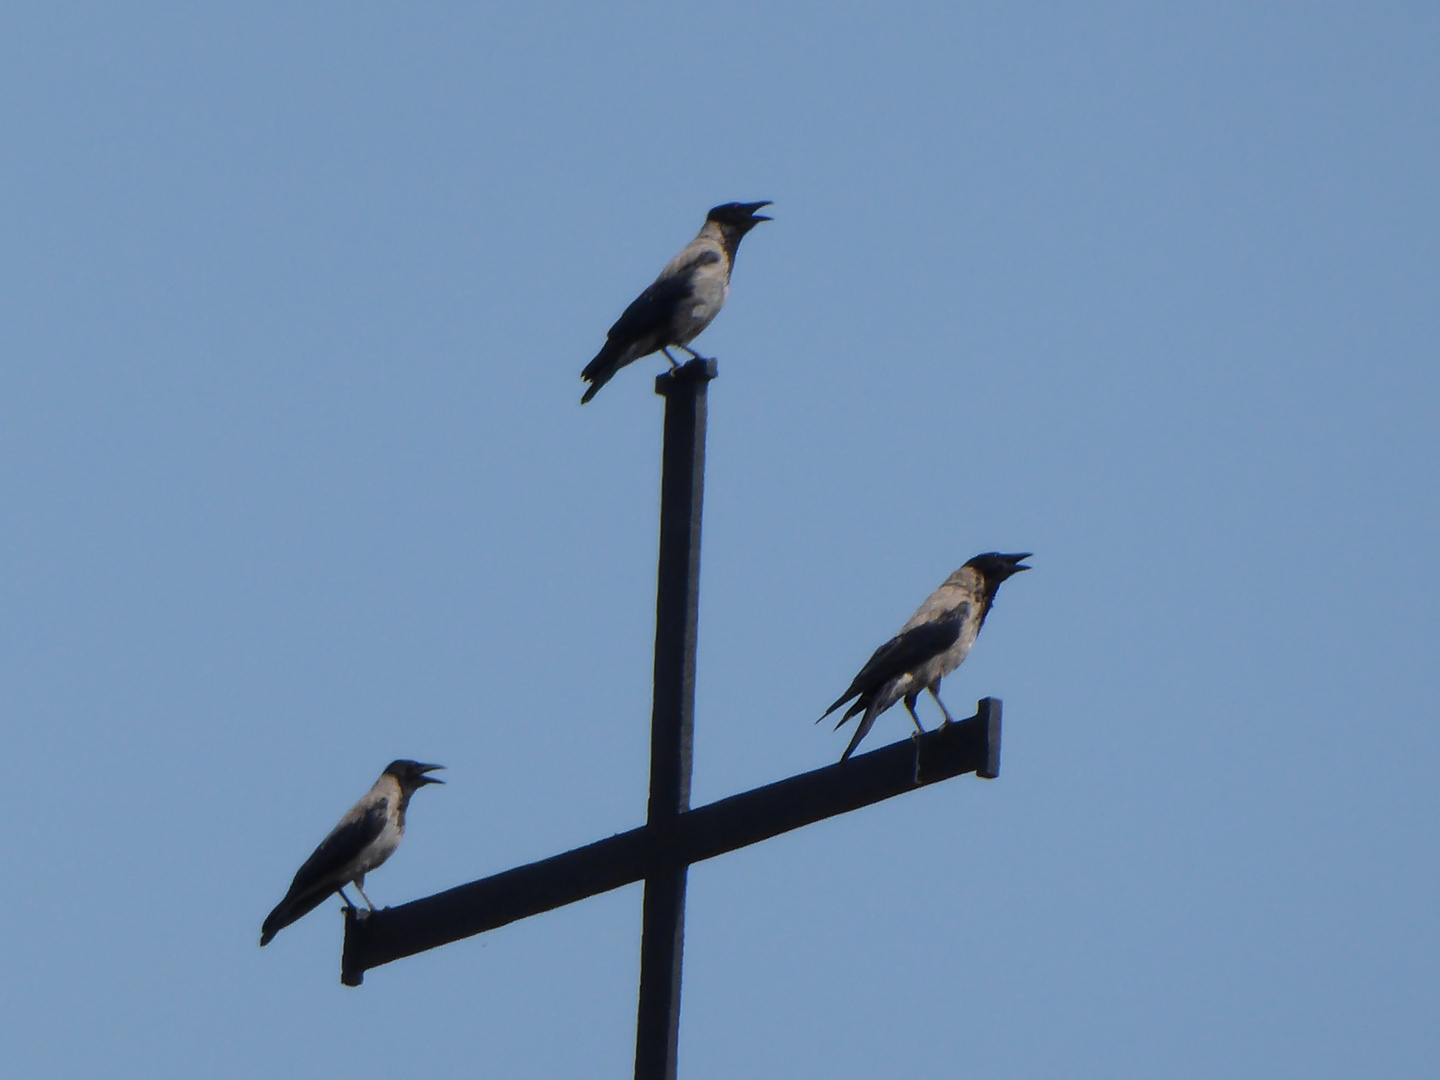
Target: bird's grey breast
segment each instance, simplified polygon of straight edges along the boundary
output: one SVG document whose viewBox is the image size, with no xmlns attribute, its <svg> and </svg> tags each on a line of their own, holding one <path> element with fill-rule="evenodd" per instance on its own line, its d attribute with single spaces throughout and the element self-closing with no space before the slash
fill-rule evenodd
<svg viewBox="0 0 1440 1080">
<path fill-rule="evenodd" d="M 729 264 L 714 246 L 706 245 L 692 252 L 690 259 L 677 270 L 688 282 L 688 296 L 686 301 L 677 306 L 672 327 L 673 339 L 677 344 L 687 344 L 710 324 L 723 306 L 728 296 Z"/>
<path fill-rule="evenodd" d="M 966 600 L 963 606 L 962 619 L 959 636 L 953 645 L 934 661 L 935 671 L 930 676 L 931 680 L 948 674 L 953 671 L 964 661 L 976 639 L 980 628 L 979 605 Z"/>
<path fill-rule="evenodd" d="M 351 877 L 359 876 L 379 866 L 396 850 L 403 835 L 402 792 L 399 782 L 387 773 L 376 784 L 363 802 L 368 802 L 373 810 L 383 816 L 383 824 L 378 835 L 358 853 L 348 870 Z"/>
<path fill-rule="evenodd" d="M 376 841 L 366 849 L 358 863 L 356 870 L 361 874 L 369 872 L 384 863 L 397 848 L 403 835 L 403 829 L 399 822 L 398 816 L 392 809 L 387 815 L 385 825 Z"/>
</svg>

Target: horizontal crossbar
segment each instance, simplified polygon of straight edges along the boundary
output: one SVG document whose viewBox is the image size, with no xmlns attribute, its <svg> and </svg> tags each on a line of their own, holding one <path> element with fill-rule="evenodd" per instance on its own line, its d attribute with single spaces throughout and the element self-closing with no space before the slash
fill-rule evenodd
<svg viewBox="0 0 1440 1080">
<path fill-rule="evenodd" d="M 976 716 L 862 755 L 681 813 L 661 834 L 646 825 L 582 847 L 395 907 L 366 914 L 347 908 L 341 983 L 359 986 L 366 970 L 641 880 L 654 869 L 702 861 L 821 820 L 969 772 L 988 779 L 998 776 L 1001 735 L 1001 701 L 988 697 L 978 703 Z"/>
</svg>

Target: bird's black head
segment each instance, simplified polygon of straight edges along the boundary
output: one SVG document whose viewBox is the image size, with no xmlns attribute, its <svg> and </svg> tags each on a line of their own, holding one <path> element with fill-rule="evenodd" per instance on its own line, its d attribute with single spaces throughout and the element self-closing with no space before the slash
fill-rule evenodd
<svg viewBox="0 0 1440 1080">
<path fill-rule="evenodd" d="M 1032 568 L 1021 564 L 1022 560 L 1030 557 L 1031 553 L 1004 554 L 996 552 L 988 552 L 976 556 L 966 562 L 965 566 L 975 568 L 984 578 L 989 592 L 993 593 L 1000 584 L 1015 574 Z"/>
<path fill-rule="evenodd" d="M 749 203 L 731 202 L 714 207 L 708 212 L 706 220 L 720 225 L 724 230 L 734 230 L 741 236 L 761 222 L 773 220 L 769 217 L 755 212 L 772 203 L 767 200 Z"/>
<path fill-rule="evenodd" d="M 408 794 L 427 784 L 444 784 L 443 780 L 425 774 L 431 771 L 444 768 L 444 766 L 435 764 L 426 764 L 407 759 L 398 759 L 388 765 L 384 772 L 394 777 L 400 783 L 402 791 Z"/>
</svg>

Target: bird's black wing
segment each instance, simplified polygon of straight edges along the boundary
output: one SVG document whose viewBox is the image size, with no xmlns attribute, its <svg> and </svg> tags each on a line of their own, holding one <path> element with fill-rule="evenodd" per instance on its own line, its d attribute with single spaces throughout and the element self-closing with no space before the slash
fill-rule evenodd
<svg viewBox="0 0 1440 1080">
<path fill-rule="evenodd" d="M 669 276 L 659 279 L 646 288 L 625 310 L 608 332 L 607 337 L 611 340 L 628 343 L 645 337 L 668 324 L 672 319 L 675 309 L 691 292 L 691 276 L 697 268 L 721 261 L 721 256 L 713 250 L 704 250 Z"/>
<path fill-rule="evenodd" d="M 620 368 L 644 355 L 670 344 L 676 312 L 692 297 L 693 277 L 697 268 L 722 261 L 722 257 L 714 250 L 704 249 L 670 273 L 666 273 L 645 289 L 625 310 L 608 332 L 605 344 L 581 372 L 581 379 L 591 384 L 580 399 L 582 404 L 589 402 Z"/>
<path fill-rule="evenodd" d="M 344 821 L 334 829 L 316 849 L 297 872 L 291 886 L 290 893 L 295 894 L 339 872 L 380 836 L 387 820 L 388 800 L 382 798 L 366 811 L 350 821 Z"/>
<path fill-rule="evenodd" d="M 879 647 L 856 676 L 845 693 L 831 705 L 821 719 L 857 695 L 877 691 L 892 679 L 933 658 L 951 647 L 959 638 L 967 606 L 963 606 L 936 621 L 922 624 L 898 635 Z"/>
<path fill-rule="evenodd" d="M 310 912 L 345 883 L 337 880 L 336 875 L 380 835 L 385 826 L 388 800 L 382 799 L 365 812 L 338 825 L 316 849 L 297 872 L 286 895 L 266 919 L 262 927 L 261 946 L 265 945 L 282 929 Z"/>
</svg>

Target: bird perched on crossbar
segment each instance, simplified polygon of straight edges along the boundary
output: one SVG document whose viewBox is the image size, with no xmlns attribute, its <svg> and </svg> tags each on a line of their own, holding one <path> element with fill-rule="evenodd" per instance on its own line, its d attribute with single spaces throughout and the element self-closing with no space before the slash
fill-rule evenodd
<svg viewBox="0 0 1440 1080">
<path fill-rule="evenodd" d="M 881 714 L 903 699 L 919 734 L 925 732 L 914 707 L 921 691 L 928 690 L 944 714 L 946 724 L 954 720 L 937 693 L 942 679 L 964 662 L 989 612 L 1000 584 L 1013 575 L 1031 568 L 1020 564 L 1030 553 L 1006 554 L 991 552 L 973 557 L 951 575 L 925 601 L 896 636 L 877 649 L 846 690 L 817 721 L 823 720 L 852 698 L 857 698 L 836 724 L 836 728 L 862 712 L 860 723 L 840 760 L 845 762 Z"/>
<path fill-rule="evenodd" d="M 711 323 L 727 299 L 732 268 L 739 242 L 756 224 L 773 219 L 755 212 L 771 204 L 769 200 L 750 203 L 727 203 L 710 209 L 700 233 L 666 265 L 655 281 L 634 300 L 610 329 L 604 346 L 583 370 L 582 379 L 590 384 L 580 401 L 587 403 L 624 365 L 661 350 L 673 366 L 679 365 L 669 351 L 671 345 L 700 358 L 688 344 Z"/>
<path fill-rule="evenodd" d="M 345 885 L 354 884 L 370 911 L 375 910 L 362 888 L 365 875 L 385 862 L 399 845 L 405 830 L 405 817 L 410 799 L 421 786 L 444 782 L 426 774 L 443 766 L 402 759 L 390 763 L 366 795 L 351 808 L 297 872 L 286 895 L 264 921 L 260 943 L 262 948 L 282 929 L 305 915 L 337 891 L 349 909 L 357 907 L 344 892 Z"/>
</svg>

